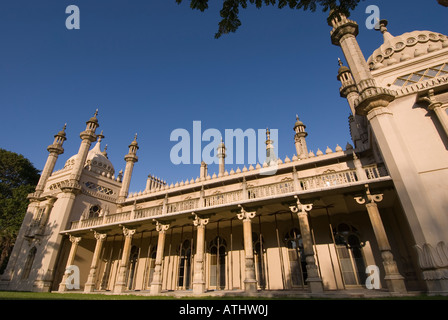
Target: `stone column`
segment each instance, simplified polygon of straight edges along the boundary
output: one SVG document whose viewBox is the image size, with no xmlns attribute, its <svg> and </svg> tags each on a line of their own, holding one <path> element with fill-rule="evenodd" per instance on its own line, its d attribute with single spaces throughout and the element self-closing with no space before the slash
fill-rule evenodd
<svg viewBox="0 0 448 320">
<path fill-rule="evenodd" d="M 107 236 L 107 234 L 97 233 L 99 232 L 94 231 L 94 236 L 96 240 L 96 244 L 93 256 L 89 274 L 87 281 L 85 285 L 84 292 L 88 293 L 89 292 L 93 292 L 95 289 L 95 285 L 97 273 L 97 269 L 103 244 Z"/>
<path fill-rule="evenodd" d="M 77 248 L 81 239 L 81 237 L 77 237 L 70 235 L 69 234 L 69 239 L 72 244 L 71 246 L 69 255 L 66 266 L 66 270 L 69 266 L 73 265 L 75 259 Z M 65 271 L 64 274 L 58 290 L 59 292 L 63 292 L 66 291 L 66 282 L 69 274 Z"/>
<path fill-rule="evenodd" d="M 156 220 L 156 229 L 159 233 L 157 249 L 156 257 L 155 266 L 153 277 L 153 282 L 152 280 L 151 285 L 150 294 L 157 294 L 161 293 L 162 289 L 162 268 L 164 249 L 165 242 L 166 232 L 169 228 L 170 224 L 164 224 Z"/>
<path fill-rule="evenodd" d="M 129 262 L 129 258 L 132 241 L 132 238 L 135 233 L 136 229 L 129 229 L 123 226 L 123 233 L 125 237 L 125 241 L 122 256 L 119 267 L 118 279 L 115 285 L 114 289 L 114 293 L 121 293 L 125 291 L 126 287 L 126 282 L 127 270 Z"/>
<path fill-rule="evenodd" d="M 245 249 L 245 278 L 244 283 L 246 292 L 257 292 L 257 282 L 255 274 L 255 269 L 253 249 L 252 234 L 252 230 L 251 219 L 255 217 L 256 213 L 255 211 L 251 212 L 247 212 L 240 204 L 241 212 L 237 214 L 238 219 L 243 221 L 244 251 Z"/>
<path fill-rule="evenodd" d="M 193 283 L 193 293 L 198 294 L 204 293 L 206 291 L 204 273 L 204 263 L 205 241 L 205 226 L 209 223 L 209 218 L 202 218 L 197 215 L 193 213 L 195 215 L 194 224 L 197 228 L 197 241 L 196 246 L 197 246 L 195 258 L 194 272 Z"/>
<path fill-rule="evenodd" d="M 306 262 L 307 276 L 306 283 L 308 284 L 310 292 L 315 293 L 319 293 L 323 292 L 322 278 L 320 278 L 314 255 L 313 244 L 309 225 L 308 216 L 308 211 L 311 211 L 313 204 L 302 204 L 296 195 L 295 197 L 297 200 L 297 205 L 293 206 L 290 206 L 290 210 L 294 213 L 297 213 L 299 221 L 299 225 L 303 244 L 305 258 Z"/>
<path fill-rule="evenodd" d="M 381 254 L 385 271 L 385 280 L 389 291 L 396 293 L 407 293 L 403 276 L 399 273 L 398 268 L 394 259 L 388 239 L 380 215 L 376 202 L 379 202 L 383 200 L 383 194 L 371 195 L 368 185 L 365 185 L 366 189 L 366 197 L 354 197 L 358 204 L 366 204 L 367 210 Z"/>
</svg>

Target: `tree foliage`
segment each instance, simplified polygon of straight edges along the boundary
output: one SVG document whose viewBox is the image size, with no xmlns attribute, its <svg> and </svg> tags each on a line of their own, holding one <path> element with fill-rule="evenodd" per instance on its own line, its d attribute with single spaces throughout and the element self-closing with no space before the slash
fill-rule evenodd
<svg viewBox="0 0 448 320">
<path fill-rule="evenodd" d="M 7 258 L 13 246 L 24 217 L 28 204 L 27 195 L 33 191 L 40 177 L 39 172 L 28 159 L 16 153 L 9 151 L 0 148 L 0 274 L 6 266 Z"/>
<path fill-rule="evenodd" d="M 277 0 L 224 0 L 222 8 L 220 11 L 221 20 L 218 25 L 218 30 L 215 35 L 215 39 L 221 37 L 221 35 L 236 31 L 241 26 L 241 22 L 238 16 L 240 8 L 247 9 L 248 3 L 251 5 L 255 5 L 257 9 L 266 6 L 276 6 L 280 9 L 287 7 L 294 9 L 298 9 L 309 10 L 313 12 L 320 6 L 324 12 L 334 9 L 345 14 L 346 16 L 350 16 L 350 11 L 354 10 L 361 0 Z M 208 0 L 190 0 L 190 8 L 204 12 L 208 7 Z M 176 0 L 177 4 L 181 4 L 183 0 Z"/>
</svg>

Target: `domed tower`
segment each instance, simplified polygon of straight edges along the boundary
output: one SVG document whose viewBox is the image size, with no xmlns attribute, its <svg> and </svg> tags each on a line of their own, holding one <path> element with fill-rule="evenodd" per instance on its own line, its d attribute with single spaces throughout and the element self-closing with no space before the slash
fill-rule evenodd
<svg viewBox="0 0 448 320">
<path fill-rule="evenodd" d="M 387 29 L 387 20 L 379 21 L 379 30 L 383 36 L 383 43 L 366 61 L 363 56 L 356 40 L 358 29 L 356 22 L 350 20 L 341 14 L 336 14 L 329 24 L 333 27 L 331 34 L 333 44 L 340 46 L 346 58 L 359 94 L 353 103 L 354 114 L 366 117 L 396 191 L 404 213 L 396 217 L 403 226 L 409 226 L 410 240 L 416 245 L 408 250 L 418 251 L 418 258 L 416 262 L 419 266 L 428 291 L 432 293 L 448 292 L 448 281 L 441 275 L 448 266 L 448 257 L 442 253 L 448 245 L 448 218 L 446 211 L 448 200 L 444 190 L 448 189 L 448 115 L 446 111 L 448 104 L 448 37 L 437 32 L 427 31 L 411 31 L 395 37 Z"/>
<path fill-rule="evenodd" d="M 301 120 L 300 122 L 298 115 L 296 115 L 296 121 L 293 129 L 294 129 L 295 134 L 294 138 L 296 151 L 297 152 L 297 156 L 299 159 L 303 159 L 308 158 L 308 151 L 305 137 L 309 134 L 305 131 L 306 127 Z"/>
</svg>

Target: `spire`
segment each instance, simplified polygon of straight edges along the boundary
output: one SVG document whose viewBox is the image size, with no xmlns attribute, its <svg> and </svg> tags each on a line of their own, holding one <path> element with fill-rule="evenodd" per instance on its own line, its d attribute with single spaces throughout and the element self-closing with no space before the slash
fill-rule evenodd
<svg viewBox="0 0 448 320">
<path fill-rule="evenodd" d="M 102 153 L 106 158 L 108 158 L 107 151 L 108 145 L 106 144 L 104 149 Z"/>
<path fill-rule="evenodd" d="M 303 159 L 308 157 L 308 152 L 305 138 L 307 137 L 308 133 L 305 131 L 306 127 L 302 121 L 300 121 L 298 115 L 296 115 L 296 121 L 293 129 L 295 133 L 294 139 L 296 148 L 297 156 L 299 159 Z"/>
<path fill-rule="evenodd" d="M 383 19 L 378 22 L 379 26 L 379 28 L 378 30 L 383 34 L 384 42 L 385 43 L 386 43 L 394 38 L 388 31 L 387 27 L 388 23 L 388 21 L 384 19 Z"/>
<path fill-rule="evenodd" d="M 217 175 L 221 176 L 224 175 L 225 169 L 225 164 L 226 150 L 225 145 L 221 136 L 221 142 L 218 147 L 217 150 L 218 151 L 217 156 L 219 160 L 219 174 Z"/>
<path fill-rule="evenodd" d="M 270 161 L 275 160 L 276 157 L 275 156 L 273 142 L 270 137 L 270 131 L 268 127 L 266 130 L 266 163 L 270 164 Z"/>
<path fill-rule="evenodd" d="M 100 143 L 101 142 L 104 137 L 105 139 L 105 136 L 103 134 L 103 129 L 100 134 L 97 135 L 98 143 Z"/>
</svg>

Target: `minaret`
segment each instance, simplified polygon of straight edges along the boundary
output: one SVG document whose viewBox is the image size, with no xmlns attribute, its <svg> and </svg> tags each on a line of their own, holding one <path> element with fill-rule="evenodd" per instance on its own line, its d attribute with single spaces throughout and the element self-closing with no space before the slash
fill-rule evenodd
<svg viewBox="0 0 448 320">
<path fill-rule="evenodd" d="M 305 130 L 306 126 L 299 119 L 298 115 L 296 115 L 296 122 L 294 128 L 295 134 L 294 138 L 296 150 L 297 155 L 298 159 L 303 159 L 308 158 L 308 151 L 305 137 L 306 138 L 308 134 Z"/>
<path fill-rule="evenodd" d="M 136 154 L 137 150 L 139 149 L 137 141 L 137 134 L 135 134 L 134 139 L 129 146 L 129 150 L 128 154 L 124 157 L 126 164 L 125 170 L 122 182 L 122 187 L 120 191 L 118 200 L 120 201 L 124 201 L 124 200 L 127 196 L 129 191 L 130 181 L 131 178 L 134 165 L 138 160 L 138 158 Z"/>
<path fill-rule="evenodd" d="M 390 90 L 385 88 L 377 87 L 376 83 L 371 74 L 369 68 L 356 39 L 359 31 L 358 25 L 355 21 L 349 20 L 343 13 L 333 11 L 329 14 L 334 18 L 329 21 L 329 25 L 333 27 L 331 34 L 331 40 L 333 44 L 341 47 L 359 92 L 359 97 L 354 102 L 354 106 L 355 114 L 366 115 L 370 110 L 379 106 L 383 108 L 396 98 Z M 383 19 L 380 24 L 385 21 Z"/>
<path fill-rule="evenodd" d="M 355 100 L 359 97 L 359 93 L 351 72 L 349 68 L 343 65 L 342 61 L 338 57 L 339 68 L 337 78 L 341 83 L 340 91 L 340 95 L 342 98 L 346 98 L 348 102 L 353 115 L 355 114 L 355 110 L 354 106 Z"/>
<path fill-rule="evenodd" d="M 269 166 L 271 161 L 275 161 L 276 159 L 276 157 L 273 144 L 273 140 L 270 139 L 270 131 L 268 127 L 266 130 L 266 162 Z"/>
<path fill-rule="evenodd" d="M 359 97 L 359 93 L 351 72 L 349 68 L 343 65 L 341 59 L 338 59 L 339 68 L 337 78 L 341 83 L 340 92 L 340 96 L 347 99 L 349 105 L 352 113 L 349 117 L 350 133 L 356 149 L 361 149 L 363 142 L 366 142 L 368 137 L 366 129 L 367 125 L 366 117 L 362 116 L 356 115 L 355 106 L 355 102 Z"/>
<path fill-rule="evenodd" d="M 66 139 L 66 135 L 65 131 L 66 127 L 66 123 L 62 130 L 57 133 L 54 137 L 55 138 L 53 144 L 48 146 L 47 149 L 49 153 L 47 160 L 35 190 L 39 194 L 43 191 L 46 183 L 49 177 L 53 171 L 57 160 L 59 155 L 64 153 L 63 144 Z"/>
<path fill-rule="evenodd" d="M 98 113 L 98 108 L 96 110 L 93 117 L 89 119 L 86 123 L 86 130 L 80 133 L 80 137 L 82 140 L 75 162 L 74 167 L 70 176 L 70 183 L 79 182 L 80 177 L 92 142 L 95 142 L 97 139 L 97 135 L 94 133 L 99 126 L 97 117 Z"/>
<path fill-rule="evenodd" d="M 218 176 L 223 176 L 225 171 L 225 164 L 226 150 L 225 145 L 223 142 L 222 138 L 221 137 L 221 142 L 218 147 L 217 150 L 218 151 L 217 156 L 219 160 L 219 172 Z"/>
</svg>

